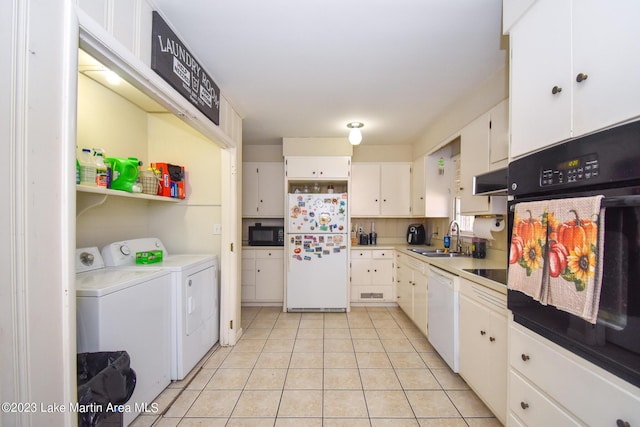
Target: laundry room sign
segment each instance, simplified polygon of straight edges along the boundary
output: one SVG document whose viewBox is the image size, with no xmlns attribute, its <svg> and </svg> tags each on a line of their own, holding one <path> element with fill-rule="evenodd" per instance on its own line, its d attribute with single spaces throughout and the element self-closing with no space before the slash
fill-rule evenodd
<svg viewBox="0 0 640 427">
<path fill-rule="evenodd" d="M 158 13 L 154 11 L 152 21 L 152 49 L 151 68 L 214 123 L 219 126 L 220 90 L 213 80 Z"/>
</svg>

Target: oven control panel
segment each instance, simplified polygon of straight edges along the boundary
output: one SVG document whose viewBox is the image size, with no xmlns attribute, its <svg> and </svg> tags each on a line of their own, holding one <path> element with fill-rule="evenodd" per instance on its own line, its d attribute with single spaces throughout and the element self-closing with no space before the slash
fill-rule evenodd
<svg viewBox="0 0 640 427">
<path fill-rule="evenodd" d="M 598 157 L 597 154 L 589 154 L 583 156 L 561 161 L 547 167 L 543 166 L 540 171 L 540 183 L 541 187 L 563 184 L 580 183 L 586 180 L 590 180 L 598 177 L 600 173 Z"/>
</svg>

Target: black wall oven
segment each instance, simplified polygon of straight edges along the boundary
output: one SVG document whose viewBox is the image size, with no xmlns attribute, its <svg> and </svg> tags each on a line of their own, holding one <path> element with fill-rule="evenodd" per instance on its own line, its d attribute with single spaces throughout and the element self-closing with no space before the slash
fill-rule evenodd
<svg viewBox="0 0 640 427">
<path fill-rule="evenodd" d="M 597 322 L 593 324 L 549 305 L 543 305 L 518 290 L 508 289 L 508 307 L 513 313 L 514 321 L 526 327 L 640 388 L 640 121 L 628 124 L 564 142 L 512 162 L 509 166 L 509 194 L 513 196 L 509 203 L 509 241 L 512 236 L 515 206 L 520 202 L 562 199 L 603 194 L 602 207 L 604 211 L 604 248 L 601 293 Z"/>
</svg>

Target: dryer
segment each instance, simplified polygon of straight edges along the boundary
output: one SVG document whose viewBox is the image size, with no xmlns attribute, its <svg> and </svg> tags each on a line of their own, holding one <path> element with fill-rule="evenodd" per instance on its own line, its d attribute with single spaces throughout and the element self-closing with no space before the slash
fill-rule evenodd
<svg viewBox="0 0 640 427">
<path fill-rule="evenodd" d="M 136 373 L 137 381 L 132 397 L 125 405 L 124 418 L 124 425 L 128 425 L 151 402 L 170 384 L 171 362 L 170 356 L 171 344 L 170 326 L 171 322 L 171 274 L 167 271 L 156 267 L 145 270 L 125 270 L 105 267 L 103 260 L 97 247 L 76 249 L 76 341 L 77 353 L 127 350 L 131 360 L 131 367 Z"/>
<path fill-rule="evenodd" d="M 182 380 L 219 340 L 219 307 L 218 264 L 216 256 L 207 254 L 197 255 L 184 254 L 170 255 L 161 240 L 157 238 L 140 238 L 114 242 L 102 248 L 102 255 L 107 266 L 128 270 L 138 270 L 161 269 L 171 274 L 171 298 L 172 302 L 171 319 L 171 380 Z M 135 259 L 136 253 L 152 250 L 163 250 L 163 262 L 146 265 L 136 264 Z"/>
</svg>

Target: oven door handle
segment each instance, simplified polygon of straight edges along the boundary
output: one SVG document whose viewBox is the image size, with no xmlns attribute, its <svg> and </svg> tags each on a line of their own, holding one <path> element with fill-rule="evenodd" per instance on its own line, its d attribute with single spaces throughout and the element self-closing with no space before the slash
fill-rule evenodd
<svg viewBox="0 0 640 427">
<path fill-rule="evenodd" d="M 636 206 L 640 206 L 640 195 L 630 195 L 626 196 L 620 196 L 606 197 L 602 199 L 601 204 L 602 207 L 617 207 Z"/>
<path fill-rule="evenodd" d="M 601 202 L 601 206 L 605 208 L 610 207 L 625 207 L 640 206 L 640 195 L 626 195 L 624 196 L 615 196 L 607 197 L 603 198 Z M 518 201 L 514 201 L 514 203 L 509 203 L 509 211 L 511 214 L 515 211 L 515 207 L 518 203 Z"/>
</svg>

